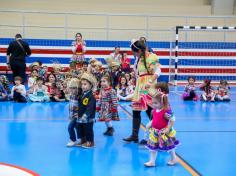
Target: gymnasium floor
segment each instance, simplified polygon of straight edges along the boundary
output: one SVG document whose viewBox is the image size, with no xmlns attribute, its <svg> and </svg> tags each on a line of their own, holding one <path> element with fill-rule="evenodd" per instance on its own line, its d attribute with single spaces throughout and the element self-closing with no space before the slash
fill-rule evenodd
<svg viewBox="0 0 236 176">
<path fill-rule="evenodd" d="M 181 89 L 170 92 L 170 102 L 175 113 L 176 117 L 176 122 L 175 127 L 177 131 L 177 136 L 182 143 L 177 150 L 181 162 L 175 166 L 167 166 L 166 163 L 170 156 L 166 153 L 159 153 L 156 168 L 144 168 L 143 163 L 149 159 L 149 152 L 144 148 L 133 143 L 129 144 L 122 141 L 122 137 L 126 137 L 130 134 L 131 128 L 131 108 L 128 103 L 120 103 L 119 109 L 119 113 L 122 120 L 118 122 L 114 122 L 115 129 L 115 133 L 113 137 L 106 137 L 102 135 L 106 126 L 102 123 L 98 122 L 94 125 L 96 146 L 94 149 L 72 148 L 66 148 L 65 146 L 68 141 L 67 124 L 68 126 L 68 103 L 29 103 L 23 104 L 8 102 L 0 102 L 0 162 L 22 167 L 33 171 L 43 176 L 98 176 L 102 175 L 113 176 L 142 176 L 146 175 L 151 176 L 157 175 L 164 176 L 175 176 L 202 175 L 210 176 L 221 175 L 229 176 L 235 174 L 233 160 L 236 155 L 236 142 L 235 138 L 236 130 L 236 112 L 234 111 L 236 106 L 236 88 L 232 88 L 231 102 L 183 102 L 180 98 Z M 146 124 L 147 120 L 144 112 L 142 122 Z M 144 136 L 142 128 L 140 131 L 140 137 Z M 0 176 L 2 176 L 0 169 Z"/>
</svg>

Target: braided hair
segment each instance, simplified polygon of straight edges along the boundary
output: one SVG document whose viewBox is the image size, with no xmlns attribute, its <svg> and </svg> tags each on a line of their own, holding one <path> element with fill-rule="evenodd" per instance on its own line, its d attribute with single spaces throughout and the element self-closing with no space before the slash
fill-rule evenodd
<svg viewBox="0 0 236 176">
<path fill-rule="evenodd" d="M 146 61 L 146 47 L 145 42 L 141 40 L 139 40 L 135 41 L 133 44 L 132 42 L 131 49 L 132 51 L 138 53 L 140 51 L 141 51 L 140 58 L 143 57 L 144 61 L 144 65 L 149 75 L 149 72 Z"/>
</svg>

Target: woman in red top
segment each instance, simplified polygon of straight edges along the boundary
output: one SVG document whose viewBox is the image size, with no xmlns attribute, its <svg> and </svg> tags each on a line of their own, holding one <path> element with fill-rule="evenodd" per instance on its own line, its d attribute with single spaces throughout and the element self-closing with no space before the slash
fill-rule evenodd
<svg viewBox="0 0 236 176">
<path fill-rule="evenodd" d="M 84 61 L 84 55 L 86 51 L 86 44 L 83 40 L 82 38 L 82 34 L 81 33 L 77 33 L 75 37 L 75 41 L 73 42 L 72 43 L 72 49 L 73 55 L 71 59 L 71 62 L 75 62 L 78 63 L 78 62 L 80 63 Z"/>
</svg>

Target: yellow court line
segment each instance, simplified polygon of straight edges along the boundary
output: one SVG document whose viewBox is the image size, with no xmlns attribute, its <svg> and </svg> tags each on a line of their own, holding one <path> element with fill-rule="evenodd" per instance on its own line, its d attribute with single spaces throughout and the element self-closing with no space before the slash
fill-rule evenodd
<svg viewBox="0 0 236 176">
<path fill-rule="evenodd" d="M 193 176 L 200 176 L 200 174 L 193 169 L 190 165 L 181 158 L 178 156 L 177 155 L 179 163 Z M 131 119 L 132 119 L 131 114 L 130 114 L 125 110 L 124 109 L 121 105 L 119 105 L 124 113 Z M 140 125 L 141 129 L 142 129 L 146 132 L 147 129 L 146 128 L 143 124 Z"/>
</svg>

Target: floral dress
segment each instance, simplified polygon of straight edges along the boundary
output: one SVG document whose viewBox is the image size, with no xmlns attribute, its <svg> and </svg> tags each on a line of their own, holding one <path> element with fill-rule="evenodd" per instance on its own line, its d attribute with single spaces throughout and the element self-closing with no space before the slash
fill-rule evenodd
<svg viewBox="0 0 236 176">
<path fill-rule="evenodd" d="M 145 86 L 146 86 L 150 79 L 152 79 L 155 72 L 155 71 L 159 65 L 159 61 L 158 56 L 152 53 L 149 53 L 146 58 L 146 63 L 148 70 L 145 68 L 144 59 L 145 58 L 140 58 L 137 63 L 136 73 L 138 74 L 137 77 L 136 85 L 133 98 L 132 101 L 132 106 L 133 110 L 140 111 L 147 110 L 147 105 L 152 103 L 150 99 L 148 100 L 146 95 L 148 92 L 148 91 Z"/>
<path fill-rule="evenodd" d="M 168 133 L 165 134 L 161 132 L 166 128 L 167 128 L 169 121 L 175 121 L 175 118 L 171 110 L 170 109 L 166 110 L 162 109 L 161 110 L 153 109 L 152 113 L 153 117 L 152 123 L 152 127 L 150 128 L 149 139 L 147 144 L 146 147 L 150 150 L 156 151 L 157 150 L 164 151 L 168 151 L 173 149 L 176 148 L 177 145 L 179 145 L 179 141 L 175 138 L 176 132 L 173 127 Z"/>
</svg>

